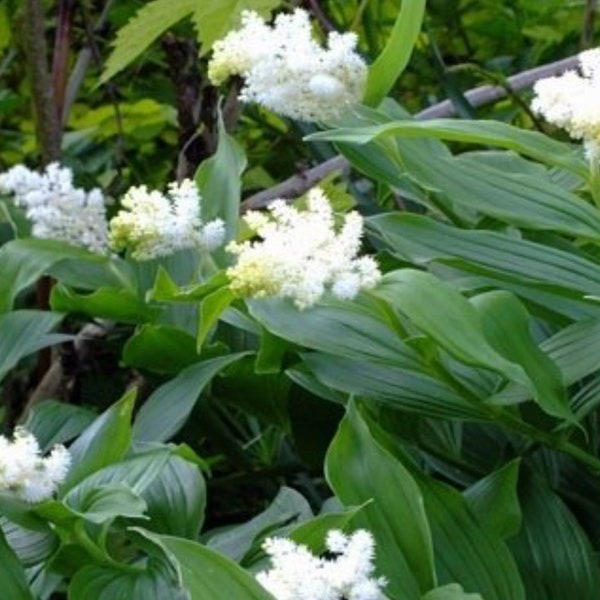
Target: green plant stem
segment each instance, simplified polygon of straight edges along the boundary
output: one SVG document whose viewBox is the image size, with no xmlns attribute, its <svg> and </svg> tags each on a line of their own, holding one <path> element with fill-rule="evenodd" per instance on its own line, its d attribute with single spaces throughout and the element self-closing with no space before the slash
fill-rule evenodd
<svg viewBox="0 0 600 600">
<path fill-rule="evenodd" d="M 600 473 L 600 458 L 597 457 L 587 452 L 578 446 L 564 439 L 553 434 L 538 429 L 524 422 L 505 411 L 495 413 L 495 420 L 504 426 L 522 434 L 531 440 L 542 445 L 549 447 L 557 451 L 568 455 L 589 467 L 594 472 Z"/>
<path fill-rule="evenodd" d="M 487 413 L 488 420 L 493 423 L 497 423 L 506 428 L 521 434 L 533 442 L 570 456 L 588 467 L 596 473 L 600 474 L 600 459 L 567 440 L 563 434 L 559 435 L 540 430 L 516 417 L 505 409 L 486 404 L 457 380 L 453 376 L 443 365 L 437 363 L 431 365 L 435 372 L 436 376 L 443 378 L 445 382 L 453 387 L 457 392 Z"/>
<path fill-rule="evenodd" d="M 85 523 L 82 519 L 75 523 L 72 531 L 75 539 L 96 562 L 101 565 L 117 570 L 129 573 L 142 573 L 146 571 L 143 568 L 115 561 L 90 539 L 85 529 Z"/>
</svg>

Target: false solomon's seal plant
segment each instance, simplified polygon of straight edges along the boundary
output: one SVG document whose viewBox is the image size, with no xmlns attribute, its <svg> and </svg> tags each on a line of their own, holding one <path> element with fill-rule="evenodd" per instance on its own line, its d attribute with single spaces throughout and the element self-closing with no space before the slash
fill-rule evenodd
<svg viewBox="0 0 600 600">
<path fill-rule="evenodd" d="M 191 179 L 164 184 L 165 193 L 140 185 L 117 197 L 74 186 L 79 174 L 54 163 L 41 172 L 18 165 L 0 176 L 3 210 L 14 237 L 0 247 L 0 375 L 5 384 L 43 348 L 63 346 L 85 355 L 91 344 L 118 356 L 108 376 L 115 396 L 92 402 L 93 390 L 82 388 L 76 405 L 57 387 L 27 395 L 13 436 L 0 437 L 0 595 L 9 599 L 154 600 L 597 600 L 600 577 L 600 469 L 598 411 L 600 400 L 600 235 L 596 171 L 597 50 L 581 56 L 581 73 L 536 86 L 532 109 L 583 142 L 585 148 L 500 122 L 451 119 L 417 121 L 387 95 L 408 60 L 422 24 L 424 1 L 405 2 L 381 55 L 362 59 L 352 32 L 319 37 L 306 12 L 280 13 L 267 25 L 276 2 L 237 3 L 260 12 L 228 12 L 228 27 L 209 58 L 208 75 L 225 92 L 289 118 L 331 124 L 305 141 L 333 144 L 355 170 L 348 182 L 325 181 L 302 197 L 275 201 L 268 210 L 239 216 L 245 153 L 220 120 L 217 149 Z M 124 29 L 158 21 L 180 7 L 153 0 Z M 121 34 L 103 81 L 123 67 L 131 47 Z M 44 276 L 53 278 L 47 305 L 31 309 L 32 287 Z M 201 28 L 212 23 L 201 5 L 181 3 Z M 575 78 L 587 94 L 572 100 L 560 85 Z M 43 382 L 68 366 L 56 351 Z"/>
</svg>

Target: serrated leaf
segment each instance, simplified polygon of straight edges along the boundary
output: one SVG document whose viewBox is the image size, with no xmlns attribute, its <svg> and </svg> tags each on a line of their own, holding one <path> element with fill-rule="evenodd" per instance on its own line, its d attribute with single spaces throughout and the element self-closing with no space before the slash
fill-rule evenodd
<svg viewBox="0 0 600 600">
<path fill-rule="evenodd" d="M 155 0 L 144 5 L 131 19 L 127 24 L 118 31 L 116 39 L 113 45 L 113 50 L 106 63 L 105 69 L 100 80 L 101 84 L 106 82 L 136 59 L 140 55 L 163 33 L 172 26 L 191 14 L 199 4 L 199 0 Z"/>
</svg>

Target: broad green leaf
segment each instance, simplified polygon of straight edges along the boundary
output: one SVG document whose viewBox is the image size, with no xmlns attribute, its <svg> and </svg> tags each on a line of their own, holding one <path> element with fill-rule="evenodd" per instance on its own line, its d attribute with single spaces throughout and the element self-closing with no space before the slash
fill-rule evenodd
<svg viewBox="0 0 600 600">
<path fill-rule="evenodd" d="M 305 362 L 321 382 L 327 386 L 355 395 L 374 399 L 400 410 L 437 418 L 486 418 L 486 410 L 484 406 L 470 402 L 440 381 L 430 375 L 408 370 L 401 365 L 385 364 L 358 359 L 350 359 L 322 353 L 311 353 L 303 356 Z"/>
<path fill-rule="evenodd" d="M 119 569 L 97 565 L 87 566 L 77 572 L 73 578 L 69 587 L 69 600 L 137 600 L 189 600 L 189 595 L 172 570 L 151 557 L 146 567 L 132 572 L 125 572 Z"/>
<path fill-rule="evenodd" d="M 401 269 L 387 274 L 373 293 L 386 300 L 405 315 L 424 333 L 428 335 L 454 356 L 467 364 L 484 367 L 504 375 L 508 379 L 530 388 L 531 382 L 520 366 L 506 359 L 494 350 L 487 340 L 484 332 L 482 319 L 475 308 L 456 290 L 436 277 L 428 273 L 411 269 Z"/>
<path fill-rule="evenodd" d="M 373 437 L 374 443 L 380 444 L 389 452 L 390 458 L 410 469 L 413 481 L 417 483 L 424 500 L 424 506 L 432 534 L 436 571 L 440 584 L 460 584 L 468 593 L 478 593 L 486 600 L 525 600 L 523 586 L 514 560 L 503 541 L 497 536 L 483 529 L 468 508 L 465 500 L 459 491 L 430 477 L 422 472 L 395 441 L 365 415 L 365 423 Z"/>
<path fill-rule="evenodd" d="M 569 407 L 566 390 L 564 386 L 560 370 L 547 354 L 543 352 L 531 337 L 531 318 L 522 304 L 513 294 L 503 291 L 492 291 L 471 298 L 471 302 L 477 309 L 481 316 L 486 339 L 499 354 L 521 366 L 535 387 L 535 401 L 547 413 L 560 419 L 573 420 L 573 415 Z"/>
<path fill-rule="evenodd" d="M 62 493 L 69 490 L 78 483 L 91 474 L 121 459 L 129 449 L 131 438 L 131 418 L 136 396 L 135 391 L 130 391 L 98 417 L 69 448 L 72 460 L 72 465 L 66 480 L 61 488 Z"/>
<path fill-rule="evenodd" d="M 230 364 L 242 357 L 244 353 L 225 356 L 203 361 L 188 367 L 171 380 L 157 389 L 143 404 L 136 416 L 133 428 L 133 437 L 139 441 L 166 441 L 177 433 L 188 417 L 197 401 L 202 391 L 217 373 Z"/>
<path fill-rule="evenodd" d="M 460 585 L 456 584 L 450 584 L 445 586 L 432 590 L 423 596 L 421 600 L 484 600 L 479 594 L 474 594 L 466 593 Z"/>
<path fill-rule="evenodd" d="M 201 46 L 201 55 L 206 54 L 212 47 L 215 41 L 223 37 L 231 30 L 236 28 L 240 25 L 241 15 L 244 10 L 251 10 L 256 12 L 264 18 L 268 19 L 275 8 L 282 4 L 282 0 L 202 0 L 202 2 L 196 2 L 196 7 L 193 16 L 193 20 L 196 26 Z"/>
<path fill-rule="evenodd" d="M 63 319 L 64 315 L 44 311 L 28 310 L 20 310 L 0 315 L 0 381 L 22 358 L 43 348 L 71 340 L 73 336 L 50 333 Z"/>
<path fill-rule="evenodd" d="M 197 362 L 200 358 L 196 352 L 196 341 L 193 336 L 179 329 L 162 325 L 146 324 L 136 331 L 132 337 L 127 341 L 123 349 L 123 363 L 136 368 L 146 369 L 155 373 L 166 374 L 175 374 L 187 367 Z"/>
<path fill-rule="evenodd" d="M 116 268 L 108 257 L 98 254 L 57 241 L 30 238 L 21 240 L 13 240 L 4 244 L 0 249 L 0 279 L 3 283 L 0 289 L 0 313 L 9 311 L 18 293 L 34 283 L 54 266 L 70 259 L 76 259 L 90 265 L 100 264 L 113 271 L 117 277 Z"/>
<path fill-rule="evenodd" d="M 206 502 L 206 486 L 200 468 L 196 465 L 173 454 L 168 460 L 161 472 L 144 491 L 142 496 L 147 505 L 147 513 L 151 521 L 146 526 L 156 532 L 191 539 L 197 539 L 204 519 L 204 513 Z"/>
<path fill-rule="evenodd" d="M 305 545 L 315 554 L 322 554 L 325 550 L 325 540 L 328 533 L 332 530 L 345 530 L 353 520 L 369 503 L 363 505 L 358 507 L 350 508 L 340 512 L 323 513 L 314 517 L 303 523 L 290 529 L 286 536 L 299 544 Z"/>
<path fill-rule="evenodd" d="M 196 302 L 229 283 L 229 279 L 224 271 L 219 271 L 213 276 L 204 282 L 181 287 L 171 279 L 169 272 L 163 268 L 159 267 L 153 287 L 148 294 L 148 299 L 151 300 L 175 302 Z"/>
<path fill-rule="evenodd" d="M 298 345 L 336 355 L 351 358 L 380 361 L 384 363 L 401 364 L 412 370 L 422 370 L 426 368 L 418 354 L 404 343 L 398 334 L 393 331 L 390 323 L 381 316 L 356 303 L 340 302 L 323 303 L 301 312 L 290 302 L 282 300 L 265 300 L 247 301 L 250 314 L 266 328 L 274 334 Z"/>
<path fill-rule="evenodd" d="M 522 284 L 539 286 L 543 290 L 583 301 L 583 296 L 600 294 L 600 266 L 578 255 L 547 245 L 507 236 L 496 232 L 463 230 L 439 223 L 423 216 L 394 213 L 370 218 L 369 224 L 394 252 L 405 258 L 420 264 L 440 262 L 458 266 L 477 272 Z"/>
<path fill-rule="evenodd" d="M 50 299 L 50 305 L 52 309 L 61 312 L 79 313 L 96 318 L 103 318 L 125 323 L 142 323 L 155 320 L 161 310 L 157 307 L 152 307 L 145 303 L 134 293 L 128 289 L 101 288 L 89 294 L 80 294 L 63 285 L 59 284 L 53 287 Z"/>
<path fill-rule="evenodd" d="M 573 600 L 595 600 L 598 595 L 598 583 L 600 579 L 597 558 L 590 542 L 578 521 L 562 501 L 548 486 L 546 482 L 536 476 L 527 474 L 520 481 L 519 496 L 523 513 L 523 524 L 520 534 L 509 543 L 521 571 L 527 594 L 528 600 L 551 600 L 568 597 Z"/>
<path fill-rule="evenodd" d="M 373 500 L 356 518 L 355 525 L 365 527 L 373 534 L 377 544 L 376 564 L 379 572 L 393 578 L 388 585 L 388 593 L 409 600 L 434 587 L 436 582 L 433 560 L 433 549 L 428 519 L 423 506 L 423 498 L 416 483 L 404 466 L 375 441 L 356 406 L 352 402 L 327 455 L 326 462 L 326 477 L 333 490 L 345 506 L 355 506 Z"/>
<path fill-rule="evenodd" d="M 235 139 L 226 132 L 220 111 L 218 117 L 218 127 L 219 139 L 217 149 L 214 155 L 202 162 L 195 175 L 195 179 L 202 196 L 202 218 L 205 223 L 219 217 L 225 224 L 225 243 L 237 237 L 241 194 L 241 176 L 247 165 L 245 154 Z M 224 9 L 229 0 L 218 0 L 219 10 Z M 206 7 L 215 0 L 205 0 L 202 4 Z M 220 258 L 227 257 L 226 253 L 220 252 Z"/>
<path fill-rule="evenodd" d="M 222 287 L 204 298 L 200 304 L 198 333 L 196 342 L 197 346 L 197 351 L 199 351 L 222 314 L 229 306 L 233 302 L 235 298 L 229 287 Z"/>
<path fill-rule="evenodd" d="M 138 495 L 142 495 L 145 491 L 162 472 L 172 452 L 169 447 L 163 446 L 130 456 L 119 462 L 110 465 L 96 471 L 73 488 L 65 497 L 65 503 L 73 510 L 81 512 L 84 507 L 85 498 L 94 490 L 104 486 L 121 484 L 125 485 Z"/>
<path fill-rule="evenodd" d="M 100 79 L 100 83 L 105 83 L 132 62 L 140 55 L 163 33 L 172 26 L 191 14 L 199 4 L 198 0 L 179 0 L 175 3 L 170 0 L 152 0 L 141 7 L 128 23 L 118 31 L 113 46 L 113 50 L 106 62 L 104 71 Z"/>
<path fill-rule="evenodd" d="M 247 600 L 273 600 L 272 596 L 258 584 L 252 575 L 239 567 L 234 562 L 218 553 L 196 542 L 168 536 L 158 536 L 137 528 L 137 532 L 161 546 L 169 556 L 172 562 L 179 566 L 182 580 L 185 587 L 190 592 L 190 600 L 214 600 L 218 598 L 237 598 Z"/>
<path fill-rule="evenodd" d="M 9 545 L 24 566 L 31 566 L 39 564 L 48 559 L 56 550 L 59 545 L 59 539 L 55 532 L 44 522 L 41 519 L 32 526 L 26 527 L 22 526 L 11 521 L 3 516 L 0 516 L 0 527 Z"/>
<path fill-rule="evenodd" d="M 46 400 L 35 406 L 28 417 L 24 427 L 36 437 L 42 452 L 47 452 L 53 445 L 66 442 L 76 437 L 92 423 L 97 416 L 94 412 L 78 406 L 51 400 Z"/>
<path fill-rule="evenodd" d="M 396 81 L 403 71 L 408 63 L 421 28 L 425 10 L 426 0 L 403 0 L 401 9 L 385 47 L 375 61 L 369 68 L 364 104 L 375 106 L 379 104 L 392 88 Z"/>
<path fill-rule="evenodd" d="M 470 509 L 476 516 L 482 528 L 493 536 L 504 539 L 517 533 L 521 525 L 522 517 L 517 491 L 520 461 L 518 459 L 510 462 L 469 487 L 463 494 Z"/>
<path fill-rule="evenodd" d="M 441 583 L 460 583 L 468 593 L 478 593 L 486 600 L 526 600 L 525 592 L 514 560 L 507 548 L 498 536 L 492 535 L 481 527 L 466 505 L 465 501 L 458 491 L 449 486 L 421 476 L 418 481 L 425 500 L 425 509 L 430 521 L 435 551 L 436 570 Z"/>
<path fill-rule="evenodd" d="M 267 530 L 270 534 L 277 528 L 292 523 L 302 523 L 313 516 L 309 503 L 302 495 L 290 488 L 282 487 L 267 509 L 241 525 L 231 527 L 226 530 L 210 536 L 207 542 L 208 547 L 228 557 L 237 562 L 241 561 L 256 540 Z"/>
<path fill-rule="evenodd" d="M 588 319 L 573 324 L 563 329 L 551 337 L 543 341 L 540 346 L 551 358 L 560 369 L 565 385 L 570 385 L 600 369 L 600 319 Z"/>
<path fill-rule="evenodd" d="M 33 600 L 33 596 L 30 592 L 26 577 L 25 571 L 18 558 L 8 545 L 3 533 L 0 530 L 0 580 L 2 587 L 2 593 L 7 599 L 14 600 Z"/>
<path fill-rule="evenodd" d="M 381 137 L 418 138 L 434 138 L 442 140 L 488 145 L 509 149 L 547 164 L 567 169 L 585 178 L 589 175 L 589 169 L 582 155 L 571 146 L 553 139 L 541 133 L 527 130 L 498 121 L 482 120 L 436 119 L 418 121 L 408 119 L 364 127 L 333 129 L 308 136 L 308 141 L 325 140 L 358 144 L 364 144 Z"/>
<path fill-rule="evenodd" d="M 97 524 L 101 524 L 119 517 L 130 518 L 145 518 L 146 504 L 129 486 L 123 483 L 110 483 L 91 488 L 79 498 L 78 512 L 87 520 Z"/>
</svg>

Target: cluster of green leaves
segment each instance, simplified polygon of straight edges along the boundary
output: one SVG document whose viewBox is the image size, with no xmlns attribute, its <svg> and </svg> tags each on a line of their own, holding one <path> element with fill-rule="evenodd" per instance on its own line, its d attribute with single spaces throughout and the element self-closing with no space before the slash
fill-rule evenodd
<svg viewBox="0 0 600 600">
<path fill-rule="evenodd" d="M 102 321 L 113 333 L 105 343 L 117 357 L 119 375 L 138 373 L 145 381 L 139 400 L 132 391 L 98 414 L 84 392 L 82 406 L 46 399 L 34 407 L 24 423 L 45 449 L 69 441 L 74 466 L 55 499 L 33 506 L 0 494 L 0 577 L 11 600 L 68 596 L 71 600 L 270 598 L 251 575 L 266 566 L 260 543 L 269 535 L 285 535 L 320 553 L 327 530 L 366 528 L 375 536 L 377 573 L 389 579 L 385 594 L 391 600 L 553 600 L 569 595 L 579 600 L 596 600 L 599 577 L 600 524 L 597 507 L 600 466 L 598 443 L 600 296 L 600 216 L 593 204 L 593 184 L 580 149 L 498 121 L 416 121 L 388 95 L 417 42 L 417 64 L 424 47 L 418 36 L 425 2 L 404 2 L 398 19 L 396 3 L 381 0 L 354 7 L 332 1 L 328 7 L 339 23 L 356 18 L 365 45 L 373 50 L 366 102 L 336 128 L 311 135 L 307 141 L 334 145 L 361 175 L 353 189 L 369 212 L 367 241 L 386 273 L 379 287 L 351 302 L 327 300 L 301 313 L 288 301 L 235 299 L 228 287 L 225 252 L 208 261 L 191 251 L 143 264 L 113 256 L 103 257 L 56 242 L 30 239 L 8 210 L 14 238 L 0 246 L 0 379 L 10 375 L 40 349 L 71 341 L 74 336 L 55 332 L 61 322 Z M 205 52 L 216 37 L 236 23 L 243 7 L 269 11 L 280 4 L 272 1 L 168 3 L 157 0 L 145 4 L 119 35 L 104 80 L 127 68 L 167 28 L 192 17 Z M 229 240 L 239 235 L 238 211 L 247 159 L 242 148 L 219 122 L 217 152 L 196 171 L 207 219 L 223 218 Z M 471 11 L 464 2 L 430 3 L 429 44 L 452 7 L 447 27 L 467 28 L 470 42 L 480 49 L 490 37 L 506 49 L 496 22 L 498 3 L 485 2 Z M 106 106 L 91 110 L 74 110 L 75 129 L 109 136 Z M 44 274 L 55 279 L 47 311 L 24 309 L 31 286 Z M 561 16 L 530 1 L 516 0 L 504 9 L 531 18 Z M 133 133 L 148 124 L 135 121 L 138 109 L 149 115 L 166 108 L 143 102 L 123 119 Z M 555 44 L 568 44 L 574 24 L 561 22 L 563 35 Z M 523 48 L 513 36 L 509 52 L 523 59 Z M 540 39 L 535 51 L 543 56 L 549 45 Z"/>
</svg>

